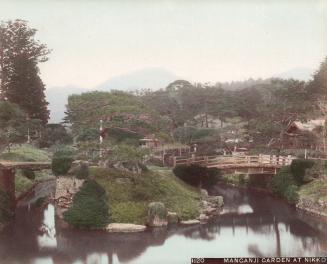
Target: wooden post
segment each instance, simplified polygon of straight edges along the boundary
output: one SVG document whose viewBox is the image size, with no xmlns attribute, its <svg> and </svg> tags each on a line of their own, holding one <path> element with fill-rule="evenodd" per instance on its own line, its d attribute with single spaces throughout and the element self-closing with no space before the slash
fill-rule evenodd
<svg viewBox="0 0 327 264">
<path fill-rule="evenodd" d="M 208 156 L 206 156 L 204 157 L 205 163 L 206 167 L 208 164 Z"/>
<path fill-rule="evenodd" d="M 9 199 L 9 203 L 10 209 L 14 211 L 16 205 L 15 192 L 15 170 L 13 169 L 0 168 L 0 189 L 4 192 L 8 194 Z"/>
<path fill-rule="evenodd" d="M 305 149 L 304 154 L 305 159 L 307 159 L 307 149 Z"/>
</svg>

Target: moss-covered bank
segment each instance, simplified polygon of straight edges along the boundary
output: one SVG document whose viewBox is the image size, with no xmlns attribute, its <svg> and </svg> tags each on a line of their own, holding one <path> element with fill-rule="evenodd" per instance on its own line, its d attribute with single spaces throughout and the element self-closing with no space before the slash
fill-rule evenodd
<svg viewBox="0 0 327 264">
<path fill-rule="evenodd" d="M 135 174 L 128 172 L 124 172 L 112 169 L 107 169 L 94 167 L 90 169 L 90 177 L 94 179 L 106 190 L 108 197 L 111 216 L 111 222 L 126 223 L 145 224 L 147 220 L 148 206 L 150 202 L 162 202 L 166 207 L 170 211 L 176 212 L 182 220 L 193 219 L 199 216 L 201 195 L 197 189 L 189 186 L 174 176 L 171 170 L 151 166 L 150 170 L 141 174 Z"/>
</svg>

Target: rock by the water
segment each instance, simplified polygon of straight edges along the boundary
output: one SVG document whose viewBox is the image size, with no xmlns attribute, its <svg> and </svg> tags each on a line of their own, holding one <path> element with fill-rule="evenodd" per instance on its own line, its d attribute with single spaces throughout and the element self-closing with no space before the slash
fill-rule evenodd
<svg viewBox="0 0 327 264">
<path fill-rule="evenodd" d="M 209 218 L 207 215 L 202 213 L 202 215 L 201 213 L 198 219 L 198 220 L 203 221 L 207 221 Z"/>
<path fill-rule="evenodd" d="M 176 212 L 168 212 L 167 217 L 168 224 L 177 224 L 179 222 L 179 218 Z"/>
<path fill-rule="evenodd" d="M 221 196 L 209 196 L 208 198 L 207 196 L 207 201 L 212 204 L 216 207 L 222 207 L 224 203 L 223 201 L 223 197 Z"/>
<path fill-rule="evenodd" d="M 200 192 L 201 192 L 201 196 L 205 198 L 208 197 L 208 193 L 207 190 L 203 189 L 201 189 Z"/>
<path fill-rule="evenodd" d="M 154 227 L 158 227 L 165 226 L 168 224 L 167 219 L 167 215 L 168 213 L 166 208 L 164 204 L 160 202 L 153 202 L 149 204 L 148 209 L 148 220 L 147 222 L 149 226 Z"/>
<path fill-rule="evenodd" d="M 202 208 L 203 207 L 207 207 L 208 206 L 208 202 L 206 200 L 202 200 L 201 203 Z"/>
<path fill-rule="evenodd" d="M 111 223 L 106 227 L 106 231 L 111 232 L 121 232 L 125 233 L 136 232 L 141 232 L 145 230 L 146 228 L 147 227 L 143 225 L 139 225 L 127 223 Z"/>
<path fill-rule="evenodd" d="M 200 224 L 200 222 L 201 221 L 195 219 L 191 220 L 181 221 L 181 224 L 189 225 Z"/>
</svg>

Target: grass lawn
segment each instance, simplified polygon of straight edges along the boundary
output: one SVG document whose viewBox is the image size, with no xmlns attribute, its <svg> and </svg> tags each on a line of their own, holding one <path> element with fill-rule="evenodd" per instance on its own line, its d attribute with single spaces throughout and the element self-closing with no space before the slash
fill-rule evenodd
<svg viewBox="0 0 327 264">
<path fill-rule="evenodd" d="M 50 153 L 44 150 L 35 147 L 31 145 L 23 144 L 25 145 L 18 145 L 11 148 L 10 152 L 4 152 L 0 154 L 0 160 L 17 161 L 39 161 L 46 162 L 51 160 Z"/>
<path fill-rule="evenodd" d="M 325 179 L 318 179 L 320 180 L 315 180 L 300 187 L 299 194 L 300 198 L 307 198 L 312 200 L 316 202 L 320 199 L 321 200 L 327 201 L 327 180 Z"/>
<path fill-rule="evenodd" d="M 111 212 L 111 222 L 145 224 L 147 216 L 147 207 L 150 202 L 163 202 L 169 211 L 175 211 L 183 220 L 195 218 L 199 215 L 200 198 L 200 194 L 197 189 L 187 185 L 172 174 L 171 170 L 157 167 L 151 167 L 149 171 L 140 175 L 133 174 L 128 172 L 123 172 L 111 169 L 95 168 L 90 169 L 91 177 L 95 179 L 107 192 L 109 200 L 109 205 Z"/>
</svg>

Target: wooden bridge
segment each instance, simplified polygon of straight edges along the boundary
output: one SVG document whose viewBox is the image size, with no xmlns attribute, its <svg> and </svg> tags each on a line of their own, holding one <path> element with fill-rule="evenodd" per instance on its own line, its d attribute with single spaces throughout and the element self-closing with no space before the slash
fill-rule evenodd
<svg viewBox="0 0 327 264">
<path fill-rule="evenodd" d="M 209 168 L 217 168 L 225 171 L 229 171 L 238 174 L 276 174 L 278 169 L 283 166 L 290 165 L 294 158 L 291 156 L 287 156 L 265 155 L 259 154 L 261 155 L 247 156 L 244 155 L 240 156 L 206 156 L 180 157 L 173 157 L 173 167 L 180 165 L 186 165 L 197 164 Z"/>
<path fill-rule="evenodd" d="M 16 204 L 15 191 L 15 173 L 16 169 L 40 170 L 46 169 L 50 169 L 51 167 L 51 162 L 21 162 L 1 161 L 0 159 L 0 190 L 1 190 L 7 193 L 10 200 L 10 204 L 13 209 L 14 209 Z"/>
</svg>

